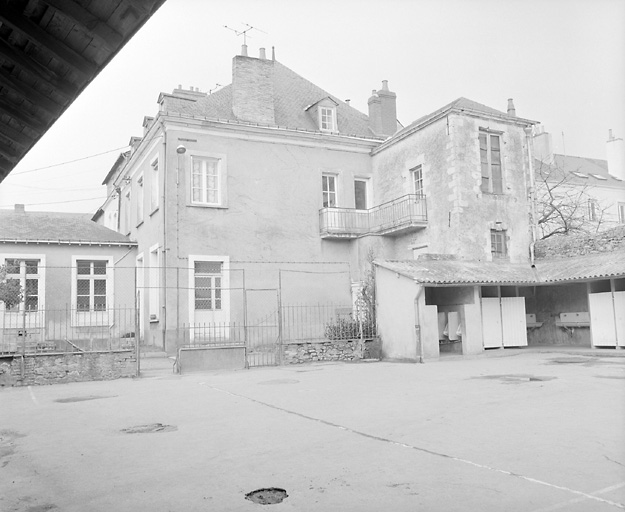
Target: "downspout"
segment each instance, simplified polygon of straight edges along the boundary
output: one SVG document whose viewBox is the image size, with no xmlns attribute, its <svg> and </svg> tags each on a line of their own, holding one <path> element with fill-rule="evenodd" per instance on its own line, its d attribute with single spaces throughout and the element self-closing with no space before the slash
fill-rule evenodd
<svg viewBox="0 0 625 512">
<path fill-rule="evenodd" d="M 530 212 L 531 234 L 532 239 L 529 247 L 530 253 L 530 261 L 532 269 L 535 265 L 535 246 L 537 239 L 536 215 L 535 206 L 536 201 L 535 192 L 535 178 L 533 162 L 532 147 L 532 135 L 533 127 L 528 125 L 525 129 L 527 143 L 529 176 L 530 188 L 529 192 L 530 198 Z"/>
<path fill-rule="evenodd" d="M 163 151 L 164 159 L 163 180 L 162 207 L 163 229 L 162 265 L 163 301 L 161 313 L 162 337 L 163 351 L 166 351 L 167 319 L 167 254 L 168 250 L 167 243 L 167 217 L 166 213 L 167 205 L 167 184 L 168 179 L 167 174 L 168 163 L 167 156 L 167 137 L 166 130 L 163 118 L 160 119 L 163 133 Z"/>
<path fill-rule="evenodd" d="M 416 318 L 417 323 L 415 325 L 415 332 L 417 344 L 418 362 L 422 364 L 424 363 L 424 355 L 422 335 L 421 330 L 420 315 L 419 300 L 424 291 L 424 286 L 419 283 L 415 282 L 419 286 L 419 290 L 416 297 L 414 301 Z"/>
</svg>

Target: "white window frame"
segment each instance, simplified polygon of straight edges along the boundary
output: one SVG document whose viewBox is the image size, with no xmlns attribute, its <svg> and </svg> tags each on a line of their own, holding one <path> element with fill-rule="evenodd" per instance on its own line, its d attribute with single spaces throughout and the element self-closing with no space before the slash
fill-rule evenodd
<svg viewBox="0 0 625 512">
<path fill-rule="evenodd" d="M 151 168 L 150 177 L 150 212 L 153 213 L 159 208 L 159 189 L 160 191 L 159 182 L 159 160 L 158 156 L 155 156 L 150 163 L 150 170 Z"/>
<path fill-rule="evenodd" d="M 220 311 L 224 318 L 230 318 L 230 256 L 221 255 L 188 255 L 189 264 L 188 277 L 188 301 L 189 323 L 194 325 L 195 321 L 195 262 L 222 262 L 221 299 L 221 307 Z"/>
<path fill-rule="evenodd" d="M 356 182 L 361 182 L 365 183 L 365 197 L 366 207 L 363 211 L 367 210 L 371 208 L 371 197 L 370 184 L 371 180 L 368 178 L 355 176 L 354 179 L 354 208 L 356 208 L 356 201 L 355 192 Z"/>
<path fill-rule="evenodd" d="M 318 109 L 319 123 L 319 127 L 322 132 L 337 132 L 336 108 L 327 106 L 319 106 Z M 329 117 L 329 123 L 326 121 Z"/>
<path fill-rule="evenodd" d="M 508 259 L 508 249 L 507 230 L 501 229 L 503 230 L 494 229 L 490 229 L 490 246 L 492 259 L 495 260 Z M 503 249 L 503 252 L 495 252 L 493 244 L 493 235 L 501 237 L 501 245 Z"/>
<path fill-rule="evenodd" d="M 136 207 L 136 225 L 139 226 L 144 220 L 144 177 L 142 173 L 137 178 L 136 183 L 137 189 L 135 209 Z"/>
<path fill-rule="evenodd" d="M 589 198 L 588 201 L 588 220 L 591 221 L 598 221 L 599 219 L 599 202 L 598 200 L 593 198 Z"/>
<path fill-rule="evenodd" d="M 114 321 L 114 260 L 113 256 L 88 254 L 84 255 L 72 255 L 71 278 L 71 325 L 79 327 L 103 326 L 112 325 Z M 104 274 L 106 282 L 106 309 L 102 311 L 88 310 L 90 311 L 78 311 L 78 303 L 77 283 L 79 276 L 77 269 L 77 260 L 94 262 L 95 261 L 106 261 L 106 273 Z M 95 280 L 90 275 L 89 280 Z"/>
<path fill-rule="evenodd" d="M 503 147 L 504 143 L 503 138 L 503 133 L 484 129 L 479 129 L 478 146 L 478 150 L 480 154 L 480 166 L 482 182 L 481 183 L 480 188 L 483 194 L 503 195 L 505 189 Z M 499 161 L 501 189 L 500 191 L 495 190 L 493 185 L 494 181 L 493 174 L 493 148 L 491 140 L 491 137 L 496 137 L 499 141 Z M 486 149 L 487 160 L 486 163 L 488 171 L 488 176 L 485 175 L 482 166 L 481 144 L 479 138 L 485 135 L 487 144 Z M 488 185 L 487 190 L 485 190 L 484 183 L 484 178 L 488 179 Z"/>
<path fill-rule="evenodd" d="M 334 208 L 338 207 L 338 175 L 330 173 L 322 173 L 322 207 L 327 208 Z M 329 186 L 325 187 L 326 183 L 326 179 L 328 184 L 331 179 L 334 183 L 334 191 L 331 191 Z M 331 203 L 330 198 L 332 195 L 334 198 L 334 204 L 329 204 Z M 326 202 L 326 194 L 328 199 Z"/>
<path fill-rule="evenodd" d="M 422 164 L 419 164 L 414 167 L 410 169 L 411 187 L 411 193 L 420 196 L 424 196 L 423 175 L 423 168 Z"/>
<path fill-rule="evenodd" d="M 158 322 L 160 318 L 160 291 L 161 269 L 161 257 L 162 253 L 158 244 L 156 244 L 150 247 L 148 255 L 148 306 L 149 322 Z"/>
<path fill-rule="evenodd" d="M 8 254 L 0 254 L 0 264 L 5 265 L 7 260 L 18 260 L 22 261 L 29 260 L 38 260 L 38 273 L 36 274 L 38 281 L 38 309 L 24 312 L 25 300 L 22 301 L 15 310 L 7 310 L 4 303 L 0 301 L 0 311 L 4 316 L 4 328 L 14 328 L 21 329 L 24 322 L 27 327 L 42 327 L 45 323 L 45 311 L 46 305 L 45 300 L 46 270 L 45 255 L 41 254 L 6 253 Z M 6 278 L 12 278 L 9 274 Z M 31 278 L 34 274 L 30 274 Z M 25 315 L 25 319 L 21 318 Z"/>
<path fill-rule="evenodd" d="M 191 204 L 196 206 L 215 207 L 223 206 L 223 184 L 224 178 L 222 170 L 222 159 L 212 156 L 197 154 L 190 155 L 189 183 L 190 185 L 190 196 Z M 195 198 L 194 191 L 197 189 L 194 187 L 195 165 L 196 160 L 204 162 L 209 162 L 214 163 L 216 172 L 215 177 L 217 184 L 216 189 L 216 200 L 209 200 L 209 188 L 208 190 L 209 180 L 208 169 L 204 168 L 200 176 L 201 183 L 199 188 L 200 194 L 200 198 Z"/>
</svg>

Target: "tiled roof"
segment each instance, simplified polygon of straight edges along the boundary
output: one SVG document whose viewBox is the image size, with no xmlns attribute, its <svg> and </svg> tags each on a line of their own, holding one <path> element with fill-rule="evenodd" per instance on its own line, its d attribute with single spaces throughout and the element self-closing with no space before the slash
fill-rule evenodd
<svg viewBox="0 0 625 512">
<path fill-rule="evenodd" d="M 307 107 L 326 97 L 332 98 L 337 104 L 337 122 L 340 134 L 372 139 L 377 139 L 369 127 L 368 116 L 360 112 L 326 91 L 307 80 L 277 61 L 273 61 L 273 81 L 275 126 L 299 130 L 314 131 L 319 131 L 318 126 L 309 113 L 305 111 Z M 232 83 L 215 92 L 195 100 L 180 98 L 167 94 L 166 113 L 222 120 L 237 121 L 232 109 Z"/>
<path fill-rule="evenodd" d="M 606 253 L 560 259 L 548 259 L 536 261 L 534 269 L 528 264 L 516 264 L 501 262 L 490 262 L 447 260 L 432 260 L 426 259 L 395 261 L 388 260 L 376 261 L 377 265 L 413 279 L 417 282 L 427 284 L 462 285 L 484 284 L 489 285 L 501 284 L 506 285 L 535 285 L 559 282 L 586 280 L 601 278 L 625 277 L 625 250 Z"/>
<path fill-rule="evenodd" d="M 46 212 L 17 212 L 13 210 L 0 210 L 0 243 L 19 242 L 38 242 L 54 244 L 59 243 L 92 244 L 135 245 L 129 238 L 91 221 L 89 214 Z"/>
<path fill-rule="evenodd" d="M 427 123 L 429 120 L 434 119 L 446 112 L 454 110 L 475 112 L 513 121 L 520 121 L 529 124 L 536 123 L 533 121 L 509 115 L 505 112 L 497 110 L 493 108 L 463 97 L 461 97 L 427 115 L 424 116 L 409 124 L 403 131 L 409 130 L 414 127 Z"/>
<path fill-rule="evenodd" d="M 554 154 L 554 159 L 551 165 L 535 158 L 535 169 L 537 174 L 546 177 L 548 181 L 561 181 L 564 175 L 566 175 L 566 183 L 596 187 L 625 188 L 625 181 L 616 178 L 608 173 L 607 161 L 582 157 Z"/>
</svg>

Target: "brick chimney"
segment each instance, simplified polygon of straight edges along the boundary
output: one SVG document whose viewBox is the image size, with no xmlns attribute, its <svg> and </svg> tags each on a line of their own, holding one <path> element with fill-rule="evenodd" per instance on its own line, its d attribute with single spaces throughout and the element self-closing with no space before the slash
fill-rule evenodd
<svg viewBox="0 0 625 512">
<path fill-rule="evenodd" d="M 382 81 L 382 89 L 377 91 L 372 91 L 372 96 L 368 99 L 369 113 L 369 126 L 376 135 L 389 137 L 394 134 L 397 130 L 396 98 L 396 94 L 388 89 L 388 80 Z"/>
<path fill-rule="evenodd" d="M 262 124 L 275 125 L 273 76 L 274 61 L 263 58 L 254 58 L 241 55 L 236 55 L 233 60 L 232 99 L 232 107 L 234 115 L 239 120 Z"/>
<path fill-rule="evenodd" d="M 552 137 L 550 133 L 544 131 L 544 127 L 538 125 L 532 140 L 533 144 L 533 157 L 549 165 L 553 164 L 554 160 Z"/>
<path fill-rule="evenodd" d="M 516 110 L 512 98 L 510 98 L 508 99 L 507 108 L 507 114 L 510 116 L 515 116 L 516 118 Z"/>
<path fill-rule="evenodd" d="M 608 169 L 609 174 L 620 179 L 625 180 L 625 147 L 623 138 L 613 136 L 611 128 L 609 131 L 609 137 L 606 146 Z"/>
</svg>

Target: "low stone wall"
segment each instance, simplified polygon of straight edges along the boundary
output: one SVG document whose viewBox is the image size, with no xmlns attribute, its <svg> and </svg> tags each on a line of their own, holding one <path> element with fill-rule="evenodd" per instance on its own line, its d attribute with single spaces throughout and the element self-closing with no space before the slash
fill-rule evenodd
<svg viewBox="0 0 625 512">
<path fill-rule="evenodd" d="M 126 377 L 136 377 L 136 355 L 133 349 L 107 352 L 63 353 L 35 354 L 27 354 L 22 358 L 20 354 L 0 356 L 0 386 L 38 385 L 100 380 L 111 380 Z"/>
<path fill-rule="evenodd" d="M 380 344 L 379 339 L 369 339 L 362 342 L 359 340 L 338 340 L 309 343 L 289 343 L 284 345 L 283 360 L 284 364 L 298 364 L 319 361 L 352 361 L 366 359 L 379 359 L 380 349 Z"/>
<path fill-rule="evenodd" d="M 564 257 L 570 257 L 625 249 L 625 226 L 621 226 L 592 235 L 581 234 L 562 236 L 555 236 L 546 240 L 541 240 L 536 243 L 535 249 L 537 258 Z"/>
</svg>

